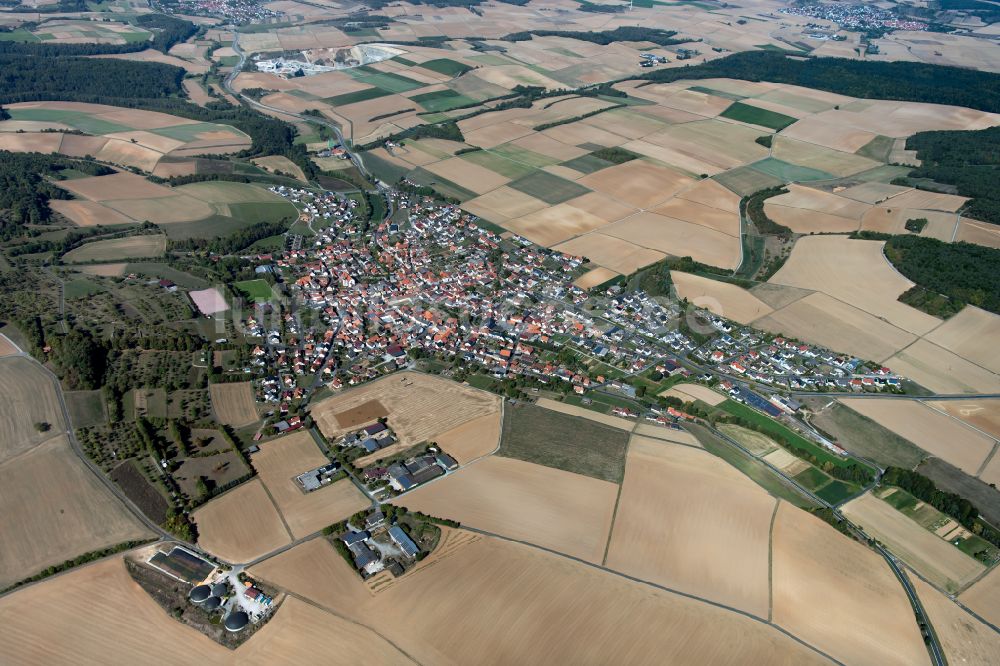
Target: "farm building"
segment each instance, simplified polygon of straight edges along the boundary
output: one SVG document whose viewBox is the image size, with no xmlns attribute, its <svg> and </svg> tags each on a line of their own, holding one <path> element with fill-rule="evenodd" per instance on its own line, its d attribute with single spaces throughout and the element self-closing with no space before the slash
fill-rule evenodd
<svg viewBox="0 0 1000 666">
<path fill-rule="evenodd" d="M 389 528 L 388 532 L 392 540 L 402 550 L 404 554 L 411 558 L 415 558 L 419 553 L 419 549 L 409 536 L 403 530 L 399 525 L 395 525 Z"/>
</svg>

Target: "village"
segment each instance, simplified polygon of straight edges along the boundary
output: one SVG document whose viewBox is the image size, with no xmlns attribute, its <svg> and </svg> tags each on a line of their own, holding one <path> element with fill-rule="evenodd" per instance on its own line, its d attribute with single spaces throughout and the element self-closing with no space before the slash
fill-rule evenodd
<svg viewBox="0 0 1000 666">
<path fill-rule="evenodd" d="M 373 226 L 355 215 L 356 201 L 339 195 L 277 185 L 272 191 L 296 203 L 315 227 L 316 235 L 303 242 L 300 236 L 288 251 L 250 256 L 288 286 L 291 303 L 257 303 L 241 323 L 247 337 L 258 340 L 250 352 L 258 400 L 277 405 L 278 432 L 301 427 L 299 417 L 284 418 L 311 389 L 324 385 L 336 391 L 427 360 L 454 364 L 464 379 L 476 373 L 494 379 L 518 379 L 530 386 L 583 396 L 600 389 L 635 398 L 634 379 L 650 373 L 724 379 L 740 400 L 739 385 L 755 385 L 767 391 L 879 392 L 900 390 L 902 379 L 877 364 L 743 326 L 701 309 L 684 312 L 679 301 L 613 286 L 588 293 L 572 283 L 586 268 L 586 259 L 538 247 L 516 235 L 503 239 L 456 206 L 396 190 L 389 195 L 398 215 Z M 622 405 L 619 415 L 638 416 L 641 411 Z"/>
</svg>

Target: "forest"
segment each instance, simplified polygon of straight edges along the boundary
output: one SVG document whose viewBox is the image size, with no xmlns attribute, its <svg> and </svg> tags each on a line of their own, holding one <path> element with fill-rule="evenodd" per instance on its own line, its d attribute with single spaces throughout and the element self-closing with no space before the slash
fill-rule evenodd
<svg viewBox="0 0 1000 666">
<path fill-rule="evenodd" d="M 730 78 L 790 84 L 862 98 L 908 101 L 956 105 L 989 112 L 1000 112 L 1000 74 L 961 68 L 902 61 L 889 62 L 826 58 L 790 59 L 785 54 L 768 51 L 750 51 L 730 55 L 704 64 L 652 71 L 637 77 L 659 83 L 665 83 L 685 79 Z"/>
<path fill-rule="evenodd" d="M 973 198 L 962 212 L 969 217 L 994 224 L 1000 223 L 1000 126 L 981 130 L 963 131 L 931 131 L 917 133 L 907 139 L 906 149 L 916 150 L 922 165 L 910 173 L 907 180 L 924 178 L 955 186 L 960 195 Z"/>
<path fill-rule="evenodd" d="M 530 40 L 534 36 L 542 37 L 551 36 L 569 38 L 601 45 L 607 45 L 621 41 L 651 42 L 661 46 L 675 45 L 692 41 L 688 39 L 673 39 L 677 32 L 655 28 L 649 28 L 634 26 L 623 26 L 615 29 L 596 32 L 544 30 L 531 30 L 508 34 L 501 40 L 513 42 Z"/>
<path fill-rule="evenodd" d="M 964 242 L 946 243 L 939 240 L 912 235 L 898 235 L 887 240 L 884 251 L 887 258 L 902 274 L 924 289 L 946 297 L 945 302 L 937 301 L 918 291 L 911 290 L 903 295 L 915 302 L 904 301 L 915 306 L 938 306 L 942 311 L 929 313 L 944 316 L 958 312 L 962 305 L 969 304 L 1000 314 L 1000 273 L 997 269 L 1000 264 L 1000 250 Z"/>
</svg>

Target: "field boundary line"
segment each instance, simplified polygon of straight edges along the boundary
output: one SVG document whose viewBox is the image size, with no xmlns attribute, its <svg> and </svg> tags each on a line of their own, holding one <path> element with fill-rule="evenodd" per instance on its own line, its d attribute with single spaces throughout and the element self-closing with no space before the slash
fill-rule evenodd
<svg viewBox="0 0 1000 666">
<path fill-rule="evenodd" d="M 260 479 L 261 485 L 279 517 L 283 526 L 287 533 L 289 538 L 294 542 L 295 538 L 284 516 L 282 511 L 275 501 L 271 492 L 264 481 Z M 259 478 L 258 474 L 256 478 Z"/>
<path fill-rule="evenodd" d="M 773 531 L 776 520 L 777 513 L 782 501 L 775 496 L 775 505 L 771 517 L 769 527 L 768 560 L 768 622 L 773 622 Z"/>
<path fill-rule="evenodd" d="M 632 439 L 636 435 L 635 431 L 638 425 L 638 421 L 633 427 L 626 442 L 624 455 L 625 461 L 621 482 L 618 485 L 616 497 L 605 547 L 601 563 L 601 566 L 605 566 L 607 561 L 608 555 L 616 521 L 621 496 L 625 481 L 627 470 L 629 450 Z"/>
<path fill-rule="evenodd" d="M 995 441 L 994 445 L 989 454 L 988 454 L 979 468 L 976 472 L 976 478 L 978 478 L 983 472 L 995 455 L 997 451 L 1000 446 L 1000 442 Z"/>
<path fill-rule="evenodd" d="M 925 400 L 917 400 L 930 409 L 955 421 L 961 426 L 974 431 L 994 441 L 994 451 L 1000 440 L 996 436 L 977 427 L 969 423 L 958 417 L 941 410 L 929 403 L 934 400 L 933 396 Z M 977 474 L 981 473 L 982 469 L 980 469 Z"/>
<path fill-rule="evenodd" d="M 795 635 L 779 625 L 744 610 L 716 601 L 636 577 L 578 557 L 557 551 L 546 547 L 488 531 L 463 525 L 459 528 L 542 551 L 554 556 L 565 558 L 594 569 L 626 580 L 709 605 L 727 611 L 735 613 L 770 627 L 776 630 L 835 664 L 846 666 L 846 664 Z"/>
</svg>

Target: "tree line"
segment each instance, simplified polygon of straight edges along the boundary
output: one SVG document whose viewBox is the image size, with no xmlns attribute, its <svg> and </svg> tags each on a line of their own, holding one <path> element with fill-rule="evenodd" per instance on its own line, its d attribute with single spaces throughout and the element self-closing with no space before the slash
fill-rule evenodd
<svg viewBox="0 0 1000 666">
<path fill-rule="evenodd" d="M 195 34 L 198 30 L 197 26 L 189 21 L 161 14 L 137 15 L 134 20 L 135 25 L 153 33 L 151 40 L 120 44 L 102 44 L 96 43 L 66 44 L 39 42 L 26 42 L 0 41 L 0 54 L 44 58 L 134 53 L 150 48 L 165 53 L 175 44 L 183 42 Z M 85 5 L 83 11 L 89 11 Z"/>
<path fill-rule="evenodd" d="M 674 45 L 689 42 L 690 39 L 675 39 L 676 31 L 636 26 L 622 26 L 613 30 L 595 31 L 530 30 L 508 34 L 500 39 L 504 41 L 513 42 L 530 40 L 534 36 L 542 37 L 551 36 L 567 38 L 588 42 L 600 45 L 609 45 L 613 43 L 627 41 L 641 42 L 646 41 L 662 46 Z"/>
</svg>

